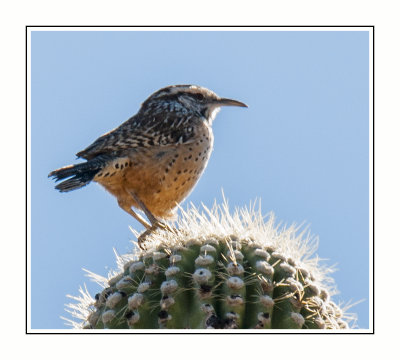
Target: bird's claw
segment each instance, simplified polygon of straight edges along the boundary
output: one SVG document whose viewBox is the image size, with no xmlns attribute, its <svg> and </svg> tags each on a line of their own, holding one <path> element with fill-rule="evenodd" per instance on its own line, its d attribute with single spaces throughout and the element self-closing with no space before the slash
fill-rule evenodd
<svg viewBox="0 0 400 360">
<path fill-rule="evenodd" d="M 145 230 L 138 238 L 138 244 L 141 250 L 146 250 L 146 248 L 144 245 L 148 236 L 154 232 L 158 229 L 159 229 L 171 232 L 176 234 L 177 230 L 173 228 L 168 224 L 160 221 L 155 221 L 149 229 Z"/>
</svg>

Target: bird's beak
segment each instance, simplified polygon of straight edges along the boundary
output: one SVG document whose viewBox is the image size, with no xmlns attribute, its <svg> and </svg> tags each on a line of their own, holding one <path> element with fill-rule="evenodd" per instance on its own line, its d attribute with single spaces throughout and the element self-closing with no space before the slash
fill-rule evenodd
<svg viewBox="0 0 400 360">
<path fill-rule="evenodd" d="M 221 98 L 217 100 L 216 99 L 215 103 L 220 106 L 231 106 L 248 107 L 247 105 L 239 101 L 231 99 L 225 98 Z"/>
</svg>

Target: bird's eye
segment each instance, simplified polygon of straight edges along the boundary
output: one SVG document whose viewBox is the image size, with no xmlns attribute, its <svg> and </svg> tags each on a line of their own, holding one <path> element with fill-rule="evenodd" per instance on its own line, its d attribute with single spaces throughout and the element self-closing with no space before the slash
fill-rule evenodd
<svg viewBox="0 0 400 360">
<path fill-rule="evenodd" d="M 196 99 L 202 101 L 200 100 L 204 100 L 204 95 L 200 93 L 199 94 L 195 94 L 194 96 Z"/>
</svg>

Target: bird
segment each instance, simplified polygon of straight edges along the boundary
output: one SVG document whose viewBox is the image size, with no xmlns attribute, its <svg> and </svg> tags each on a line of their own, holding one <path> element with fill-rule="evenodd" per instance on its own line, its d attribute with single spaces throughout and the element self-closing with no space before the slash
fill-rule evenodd
<svg viewBox="0 0 400 360">
<path fill-rule="evenodd" d="M 116 198 L 119 206 L 144 226 L 146 230 L 138 239 L 141 249 L 147 235 L 158 228 L 172 230 L 164 221 L 174 217 L 176 207 L 190 194 L 206 167 L 213 149 L 214 138 L 212 128 L 213 121 L 222 106 L 248 107 L 245 103 L 235 100 L 221 97 L 209 89 L 196 85 L 170 85 L 155 92 L 142 103 L 137 113 L 119 126 L 101 136 L 90 145 L 75 155 L 85 161 L 81 163 L 65 166 L 53 171 L 48 175 L 57 182 L 63 180 L 54 187 L 61 192 L 67 192 L 84 187 L 91 182 L 97 182 Z M 136 209 L 143 211 L 148 221 L 136 212 Z"/>
</svg>

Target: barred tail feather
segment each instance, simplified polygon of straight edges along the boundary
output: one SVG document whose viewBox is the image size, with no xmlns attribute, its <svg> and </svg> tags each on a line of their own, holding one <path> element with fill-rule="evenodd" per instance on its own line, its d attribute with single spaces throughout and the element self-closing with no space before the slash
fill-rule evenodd
<svg viewBox="0 0 400 360">
<path fill-rule="evenodd" d="M 64 179 L 69 178 L 56 186 L 55 188 L 61 192 L 66 192 L 80 188 L 86 185 L 91 182 L 96 174 L 102 167 L 98 162 L 92 162 L 88 162 L 75 165 L 70 165 L 56 170 L 51 172 L 48 176 L 51 177 L 57 181 Z"/>
<path fill-rule="evenodd" d="M 80 188 L 85 186 L 91 182 L 97 172 L 98 171 L 94 171 L 82 174 L 78 174 L 73 177 L 62 182 L 56 186 L 54 187 L 61 192 L 66 192 Z"/>
</svg>

